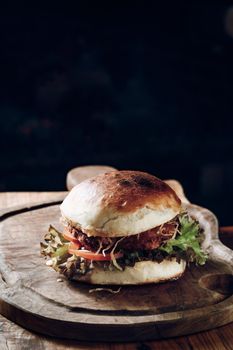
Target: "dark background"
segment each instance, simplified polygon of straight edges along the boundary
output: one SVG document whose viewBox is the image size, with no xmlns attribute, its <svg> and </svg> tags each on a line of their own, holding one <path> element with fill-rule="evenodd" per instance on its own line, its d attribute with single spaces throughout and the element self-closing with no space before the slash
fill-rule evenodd
<svg viewBox="0 0 233 350">
<path fill-rule="evenodd" d="M 221 224 L 233 224 L 232 210 L 233 182 L 233 139 L 232 134 L 233 118 L 233 9 L 230 2 L 220 1 L 158 2 L 154 8 L 148 5 L 106 4 L 98 2 L 80 2 L 76 8 L 71 8 L 66 5 L 50 8 L 29 8 L 19 5 L 0 11 L 1 48 L 0 63 L 0 144 L 1 150 L 0 175 L 0 191 L 34 190 L 64 190 L 67 170 L 78 165 L 97 164 L 111 165 L 121 169 L 135 169 L 148 171 L 162 178 L 174 178 L 181 181 L 190 200 L 211 209 L 220 219 Z"/>
</svg>

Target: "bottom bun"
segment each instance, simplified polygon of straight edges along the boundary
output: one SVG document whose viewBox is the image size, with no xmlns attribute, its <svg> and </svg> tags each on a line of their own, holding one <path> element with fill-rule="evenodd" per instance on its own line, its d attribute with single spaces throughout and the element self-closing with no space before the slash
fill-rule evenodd
<svg viewBox="0 0 233 350">
<path fill-rule="evenodd" d="M 93 284 L 106 285 L 133 285 L 153 283 L 157 283 L 169 280 L 173 280 L 177 279 L 184 273 L 186 262 L 182 259 L 179 264 L 174 257 L 170 260 L 164 260 L 160 263 L 153 261 L 144 261 L 138 262 L 132 267 L 126 267 L 124 271 L 116 270 L 112 271 L 108 270 L 104 270 L 98 267 L 94 268 L 91 272 L 86 275 L 82 277 L 77 278 L 77 280 L 82 281 Z M 72 279 L 76 279 L 75 277 Z"/>
</svg>

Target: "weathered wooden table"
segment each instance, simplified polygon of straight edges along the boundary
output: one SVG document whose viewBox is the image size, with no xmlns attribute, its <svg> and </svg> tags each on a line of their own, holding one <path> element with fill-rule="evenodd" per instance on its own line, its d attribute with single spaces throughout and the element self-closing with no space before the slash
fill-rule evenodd
<svg viewBox="0 0 233 350">
<path fill-rule="evenodd" d="M 9 321 L 0 315 L 0 350 L 11 350 L 30 349 L 41 350 L 46 349 L 50 350 L 71 349 L 108 349 L 129 350 L 133 349 L 138 350 L 145 350 L 154 349 L 158 350 L 163 349 L 176 350 L 180 349 L 184 350 L 189 349 L 228 350 L 233 349 L 233 324 L 222 327 L 206 332 L 199 333 L 195 335 L 179 337 L 172 339 L 141 343 L 110 344 L 98 343 L 100 344 L 87 343 L 49 338 L 36 334 L 30 332 Z M 17 193 L 0 193 L 0 209 L 27 203 L 44 201 L 55 200 L 61 196 L 62 192 L 21 192 Z"/>
</svg>

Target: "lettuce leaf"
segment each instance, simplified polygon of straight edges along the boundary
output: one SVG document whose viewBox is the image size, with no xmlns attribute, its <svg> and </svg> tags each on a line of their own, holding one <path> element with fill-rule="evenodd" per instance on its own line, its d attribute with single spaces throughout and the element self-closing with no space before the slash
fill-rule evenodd
<svg viewBox="0 0 233 350">
<path fill-rule="evenodd" d="M 74 276 L 83 275 L 87 273 L 91 268 L 90 261 L 75 256 L 68 253 L 68 250 L 70 242 L 66 240 L 60 232 L 50 225 L 48 232 L 44 238 L 44 242 L 40 242 L 41 248 L 41 254 L 45 256 L 50 258 L 46 264 L 51 267 L 58 272 L 64 274 L 66 277 L 71 278 Z"/>
<path fill-rule="evenodd" d="M 188 262 L 194 262 L 200 265 L 204 265 L 207 259 L 207 254 L 203 251 L 201 247 L 202 235 L 201 229 L 198 222 L 190 217 L 187 213 L 182 213 L 178 218 L 179 222 L 179 226 L 178 231 L 176 238 L 172 239 L 168 241 L 162 246 L 159 249 L 166 252 L 169 255 L 179 255 L 184 254 Z"/>
<path fill-rule="evenodd" d="M 188 262 L 194 262 L 198 265 L 204 265 L 207 259 L 207 254 L 202 250 L 201 245 L 203 234 L 198 222 L 189 216 L 188 213 L 181 213 L 177 219 L 179 224 L 177 233 L 175 238 L 169 240 L 157 249 L 151 250 L 140 250 L 132 252 L 123 250 L 124 256 L 117 261 L 123 270 L 127 266 L 134 266 L 137 261 L 153 260 L 159 263 L 164 259 L 175 257 L 179 263 L 180 259 L 184 259 Z M 115 268 L 111 262 L 96 262 L 92 263 L 91 260 L 82 258 L 69 254 L 68 250 L 70 242 L 65 239 L 62 234 L 51 225 L 48 232 L 44 238 L 44 242 L 41 242 L 41 254 L 49 258 L 46 264 L 71 279 L 80 276 L 84 275 L 94 268 L 94 266 L 100 264 L 103 268 L 111 270 Z"/>
<path fill-rule="evenodd" d="M 45 236 L 44 238 L 44 242 L 40 242 L 41 248 L 41 254 L 52 258 L 55 257 L 61 257 L 66 254 L 68 254 L 69 241 L 68 243 L 68 241 L 64 239 L 63 235 L 52 226 L 50 225 L 48 232 Z"/>
</svg>

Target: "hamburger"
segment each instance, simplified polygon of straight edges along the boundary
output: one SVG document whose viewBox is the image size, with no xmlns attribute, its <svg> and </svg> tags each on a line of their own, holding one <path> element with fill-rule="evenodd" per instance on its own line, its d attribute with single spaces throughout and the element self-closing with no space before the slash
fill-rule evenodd
<svg viewBox="0 0 233 350">
<path fill-rule="evenodd" d="M 94 284 L 107 285 L 130 285 L 152 283 L 178 279 L 184 273 L 186 265 L 193 262 L 202 266 L 208 258 L 201 247 L 203 233 L 198 222 L 183 209 L 179 198 L 170 186 L 156 177 L 144 172 L 134 171 L 111 171 L 83 181 L 72 189 L 61 205 L 61 220 L 64 226 L 64 231 L 60 232 L 51 226 L 41 245 L 41 253 L 49 258 L 47 264 L 70 279 Z"/>
</svg>

